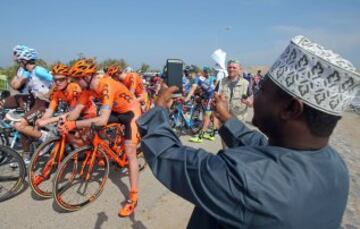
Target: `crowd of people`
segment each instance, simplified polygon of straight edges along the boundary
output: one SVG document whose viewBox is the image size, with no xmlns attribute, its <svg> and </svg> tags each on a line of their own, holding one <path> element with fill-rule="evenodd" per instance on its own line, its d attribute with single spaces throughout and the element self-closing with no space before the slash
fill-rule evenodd
<svg viewBox="0 0 360 229">
<path fill-rule="evenodd" d="M 104 126 L 110 123 L 120 123 L 124 126 L 125 152 L 128 158 L 130 192 L 126 202 L 119 210 L 119 217 L 132 215 L 138 202 L 139 173 L 136 150 L 139 143 L 154 175 L 172 191 L 194 204 L 195 208 L 189 223 L 189 228 L 339 228 L 346 203 L 349 185 L 349 178 L 346 166 L 335 150 L 328 145 L 329 138 L 338 121 L 350 95 L 356 92 L 360 77 L 349 62 L 322 48 L 303 37 L 296 37 L 265 76 L 259 71 L 254 75 L 242 72 L 240 62 L 236 60 L 229 60 L 227 64 L 228 77 L 219 81 L 210 67 L 204 67 L 199 70 L 191 66 L 184 67 L 183 86 L 183 100 L 189 103 L 195 94 L 201 98 L 203 123 L 198 134 L 190 138 L 190 142 L 201 143 L 205 140 L 214 141 L 217 131 L 223 139 L 223 150 L 215 154 L 183 145 L 169 125 L 168 110 L 173 102 L 172 95 L 179 89 L 165 86 L 160 75 L 153 76 L 145 86 L 141 74 L 126 71 L 119 66 L 110 66 L 100 74 L 93 59 L 80 59 L 70 66 L 56 64 L 50 71 L 35 64 L 38 57 L 36 50 L 20 44 L 13 49 L 13 60 L 20 65 L 16 75 L 11 82 L 11 86 L 22 93 L 8 97 L 2 105 L 3 109 L 21 107 L 30 96 L 30 105 L 21 121 L 16 123 L 14 127 L 22 135 L 23 157 L 27 164 L 30 159 L 29 141 L 36 139 L 46 141 L 50 134 L 40 128 L 56 122 L 59 134 L 67 134 L 70 143 L 79 146 L 86 144 L 79 136 L 79 132 L 85 132 L 92 126 Z M 254 108 L 252 123 L 263 133 L 249 129 L 244 123 L 250 106 Z M 68 108 L 64 113 L 55 115 L 60 103 L 66 103 Z"/>
</svg>

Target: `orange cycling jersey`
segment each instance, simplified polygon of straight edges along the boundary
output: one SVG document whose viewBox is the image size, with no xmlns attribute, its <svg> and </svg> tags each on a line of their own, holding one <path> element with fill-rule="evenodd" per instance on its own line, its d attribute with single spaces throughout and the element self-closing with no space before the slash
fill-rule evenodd
<svg viewBox="0 0 360 229">
<path fill-rule="evenodd" d="M 64 90 L 57 90 L 55 89 L 52 93 L 50 97 L 50 101 L 49 108 L 54 111 L 55 111 L 59 104 L 59 101 L 63 101 L 69 105 L 70 109 L 75 107 L 77 103 L 79 96 L 81 92 L 82 91 L 80 86 L 78 84 L 74 83 L 70 83 Z"/>
<path fill-rule="evenodd" d="M 86 97 L 87 99 L 87 101 L 83 104 L 81 104 L 85 106 L 84 107 L 82 110 L 82 118 L 86 119 L 93 118 L 97 116 L 97 108 L 95 102 L 94 104 L 95 97 L 92 92 L 93 91 L 87 90 L 85 90 L 81 92 L 79 96 L 79 104 L 80 102 L 82 97 Z"/>
<path fill-rule="evenodd" d="M 139 74 L 135 73 L 125 73 L 125 77 L 122 81 L 128 89 L 132 92 L 138 97 L 145 93 L 145 89 L 143 84 L 143 80 L 141 76 Z"/>
<path fill-rule="evenodd" d="M 138 106 L 140 106 L 135 99 L 133 94 L 120 82 L 116 81 L 109 77 L 102 77 L 99 81 L 96 89 L 89 92 L 94 97 L 101 100 L 102 105 L 101 109 L 109 109 L 115 112 L 120 113 L 125 113 L 133 110 Z M 80 96 L 79 103 L 85 106 L 89 99 L 89 94 L 85 94 Z"/>
<path fill-rule="evenodd" d="M 74 83 L 70 83 L 66 88 L 64 91 L 54 90 L 50 97 L 51 101 L 50 100 L 49 108 L 54 111 L 55 111 L 59 103 L 59 101 L 63 101 L 68 104 L 70 110 L 74 108 L 78 103 L 79 100 L 81 96 L 86 96 L 90 99 L 86 102 L 85 106 L 82 111 L 82 117 L 85 118 L 89 118 L 96 117 L 96 106 L 94 102 L 93 103 L 94 98 L 89 94 L 89 90 L 82 91 L 81 87 L 78 84 Z"/>
</svg>

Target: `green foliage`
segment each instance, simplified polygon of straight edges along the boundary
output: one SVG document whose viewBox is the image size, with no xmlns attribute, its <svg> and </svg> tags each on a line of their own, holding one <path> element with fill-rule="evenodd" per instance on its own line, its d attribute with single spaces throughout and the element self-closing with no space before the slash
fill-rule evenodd
<svg viewBox="0 0 360 229">
<path fill-rule="evenodd" d="M 50 67 L 45 60 L 41 59 L 39 59 L 36 61 L 36 65 L 41 66 L 47 69 L 51 68 Z"/>
<path fill-rule="evenodd" d="M 141 73 L 144 73 L 150 70 L 150 65 L 146 64 L 147 63 L 142 63 L 142 64 L 138 71 Z"/>
<path fill-rule="evenodd" d="M 54 65 L 59 64 L 64 64 L 60 61 L 58 60 L 49 65 L 49 70 L 51 70 L 52 69 Z"/>
<path fill-rule="evenodd" d="M 14 64 L 9 67 L 5 68 L 1 68 L 0 70 L 0 74 L 2 75 L 6 75 L 8 78 L 9 79 L 10 79 L 16 75 L 17 70 L 19 66 L 18 64 Z"/>
<path fill-rule="evenodd" d="M 67 64 L 68 66 L 72 66 L 75 62 L 79 60 L 80 59 L 74 59 L 70 60 Z"/>
<path fill-rule="evenodd" d="M 97 64 L 98 71 L 99 70 L 103 70 L 101 69 L 107 68 L 111 65 L 115 65 L 119 66 L 123 69 L 128 66 L 128 65 L 124 59 L 107 59 Z"/>
</svg>

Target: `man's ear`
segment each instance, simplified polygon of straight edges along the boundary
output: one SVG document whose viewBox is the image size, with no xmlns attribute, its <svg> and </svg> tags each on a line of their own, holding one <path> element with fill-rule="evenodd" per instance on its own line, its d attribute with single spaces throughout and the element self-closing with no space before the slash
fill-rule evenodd
<svg viewBox="0 0 360 229">
<path fill-rule="evenodd" d="M 287 120 L 293 119 L 297 119 L 302 115 L 304 108 L 304 103 L 299 100 L 295 98 L 293 98 L 283 103 L 282 109 L 280 113 L 282 119 Z"/>
</svg>

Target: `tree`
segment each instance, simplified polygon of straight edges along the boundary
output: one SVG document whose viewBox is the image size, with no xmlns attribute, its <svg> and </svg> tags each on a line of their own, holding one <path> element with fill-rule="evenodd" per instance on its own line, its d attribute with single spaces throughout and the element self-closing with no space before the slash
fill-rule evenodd
<svg viewBox="0 0 360 229">
<path fill-rule="evenodd" d="M 149 71 L 150 67 L 148 64 L 144 63 L 143 62 L 139 70 L 141 72 L 139 73 L 144 73 L 148 71 Z"/>
<path fill-rule="evenodd" d="M 43 67 L 47 69 L 49 69 L 50 66 L 48 65 L 46 61 L 42 59 L 38 59 L 37 61 L 36 59 L 36 65 L 42 66 Z"/>
<path fill-rule="evenodd" d="M 108 68 L 108 67 L 112 65 L 116 65 L 122 68 L 123 69 L 128 66 L 128 65 L 124 59 L 107 59 L 99 63 L 98 64 L 97 66 L 99 70 L 102 69 Z"/>
<path fill-rule="evenodd" d="M 0 74 L 6 75 L 8 78 L 9 79 L 10 79 L 16 75 L 17 70 L 19 67 L 19 65 L 14 63 L 14 64 L 6 68 L 1 68 Z"/>
<path fill-rule="evenodd" d="M 67 64 L 68 66 L 72 66 L 75 62 L 79 60 L 80 59 L 74 59 L 70 60 Z"/>
</svg>

